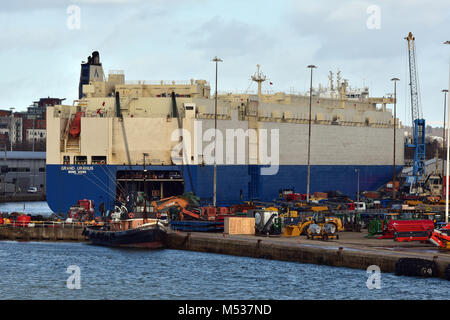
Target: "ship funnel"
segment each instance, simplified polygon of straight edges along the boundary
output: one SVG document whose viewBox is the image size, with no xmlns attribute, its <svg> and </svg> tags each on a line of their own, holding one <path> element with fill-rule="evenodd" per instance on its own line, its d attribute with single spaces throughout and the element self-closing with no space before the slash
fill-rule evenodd
<svg viewBox="0 0 450 320">
<path fill-rule="evenodd" d="M 84 96 L 83 89 L 83 85 L 88 85 L 92 81 L 104 81 L 105 78 L 102 66 L 100 62 L 100 57 L 98 51 L 93 51 L 91 56 L 89 56 L 86 63 L 83 62 L 81 65 L 81 69 L 79 87 L 79 99 L 82 99 Z"/>
<path fill-rule="evenodd" d="M 101 65 L 100 60 L 99 53 L 98 51 L 94 51 L 92 54 L 92 64 L 95 65 Z"/>
</svg>

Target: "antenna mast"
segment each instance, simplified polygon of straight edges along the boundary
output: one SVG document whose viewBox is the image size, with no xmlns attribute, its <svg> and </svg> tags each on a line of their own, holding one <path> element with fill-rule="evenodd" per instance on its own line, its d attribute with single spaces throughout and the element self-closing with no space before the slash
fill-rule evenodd
<svg viewBox="0 0 450 320">
<path fill-rule="evenodd" d="M 262 83 L 266 81 L 267 80 L 265 75 L 260 71 L 260 66 L 261 65 L 257 64 L 257 72 L 250 78 L 254 81 L 258 83 L 258 96 L 259 100 L 260 100 L 262 93 L 261 94 L 261 89 Z"/>
</svg>

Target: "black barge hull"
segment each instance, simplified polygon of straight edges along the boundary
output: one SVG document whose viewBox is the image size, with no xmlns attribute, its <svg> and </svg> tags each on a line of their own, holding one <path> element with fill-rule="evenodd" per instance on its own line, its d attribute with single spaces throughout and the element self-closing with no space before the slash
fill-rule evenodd
<svg viewBox="0 0 450 320">
<path fill-rule="evenodd" d="M 156 225 L 146 226 L 128 230 L 120 231 L 110 231 L 98 230 L 90 228 L 85 228 L 82 234 L 88 237 L 92 244 L 97 245 L 117 247 L 123 247 L 142 248 L 155 249 L 164 248 L 166 245 L 167 234 L 165 229 Z"/>
</svg>

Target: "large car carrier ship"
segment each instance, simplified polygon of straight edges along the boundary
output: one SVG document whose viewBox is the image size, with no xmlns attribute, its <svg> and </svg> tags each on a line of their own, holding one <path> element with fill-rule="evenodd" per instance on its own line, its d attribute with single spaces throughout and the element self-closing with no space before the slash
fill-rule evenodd
<svg viewBox="0 0 450 320">
<path fill-rule="evenodd" d="M 96 205 L 104 203 L 105 209 L 113 210 L 116 202 L 134 192 L 144 192 L 148 199 L 161 198 L 192 191 L 203 200 L 213 202 L 214 165 L 217 169 L 217 204 L 222 205 L 255 199 L 269 201 L 277 197 L 280 190 L 289 188 L 301 193 L 306 193 L 309 114 L 310 94 L 283 93 L 263 94 L 260 86 L 267 79 L 259 69 L 252 78 L 258 85 L 258 93 L 226 93 L 217 95 L 217 109 L 208 83 L 204 80 L 147 82 L 143 81 L 127 82 L 122 71 L 112 71 L 105 77 L 98 52 L 93 52 L 86 62 L 82 62 L 78 99 L 71 105 L 59 105 L 47 108 L 47 201 L 53 212 L 64 213 L 80 199 L 93 200 Z M 355 198 L 359 179 L 360 190 L 374 190 L 391 179 L 393 170 L 393 119 L 391 111 L 385 107 L 395 102 L 392 97 L 370 97 L 368 88 L 352 89 L 338 72 L 336 81 L 331 71 L 329 85 L 313 90 L 310 161 L 311 169 L 310 192 L 338 190 Z M 401 172 L 404 161 L 403 143 L 396 143 L 396 169 Z M 403 130 L 397 130 L 397 141 L 403 141 Z M 216 142 L 213 137 L 215 125 L 218 130 Z M 218 152 L 214 158 L 214 146 Z"/>
</svg>

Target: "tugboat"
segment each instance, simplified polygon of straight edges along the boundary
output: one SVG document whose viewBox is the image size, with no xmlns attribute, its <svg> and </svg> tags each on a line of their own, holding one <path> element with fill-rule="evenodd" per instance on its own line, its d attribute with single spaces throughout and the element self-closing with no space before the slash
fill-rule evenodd
<svg viewBox="0 0 450 320">
<path fill-rule="evenodd" d="M 145 248 L 150 249 L 154 249 L 165 248 L 167 236 L 166 222 L 158 218 L 147 218 L 146 212 L 142 213 L 137 213 L 129 212 L 123 210 L 112 213 L 109 220 L 102 227 L 94 226 L 85 228 L 82 234 L 88 237 L 92 244 L 97 245 L 117 247 Z"/>
</svg>

